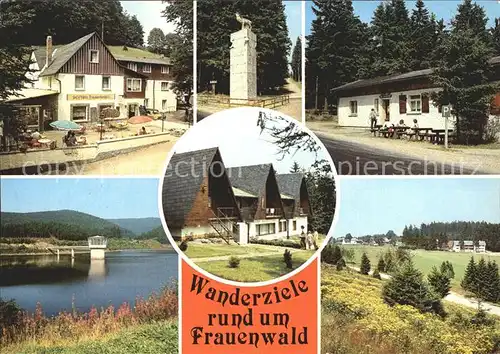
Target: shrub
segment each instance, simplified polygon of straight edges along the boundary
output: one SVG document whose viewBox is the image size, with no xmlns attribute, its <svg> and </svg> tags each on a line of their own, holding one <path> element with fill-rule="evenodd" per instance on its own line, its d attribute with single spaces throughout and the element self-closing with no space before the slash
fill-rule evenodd
<svg viewBox="0 0 500 354">
<path fill-rule="evenodd" d="M 256 244 L 269 245 L 273 246 L 291 248 L 300 249 L 301 247 L 300 243 L 296 241 L 290 240 L 263 240 L 256 238 L 251 238 L 249 243 Z"/>
<path fill-rule="evenodd" d="M 337 261 L 336 265 L 336 269 L 339 271 L 341 271 L 346 268 L 346 263 L 344 259 L 342 258 L 341 258 Z"/>
<path fill-rule="evenodd" d="M 373 273 L 373 278 L 375 278 L 381 280 L 381 276 L 378 270 L 379 269 L 375 269 Z"/>
<path fill-rule="evenodd" d="M 370 271 L 371 267 L 370 262 L 365 252 L 364 254 L 363 252 L 361 260 L 360 273 L 366 275 L 368 275 Z"/>
<path fill-rule="evenodd" d="M 229 268 L 238 268 L 240 263 L 240 259 L 238 257 L 232 256 L 231 256 L 228 261 L 228 264 Z"/>
<path fill-rule="evenodd" d="M 182 252 L 185 252 L 188 248 L 188 242 L 189 241 L 185 240 L 180 243 L 179 248 Z"/>
<path fill-rule="evenodd" d="M 321 254 L 321 261 L 329 264 L 336 265 L 338 261 L 342 258 L 342 253 L 340 247 L 337 245 L 327 245 L 323 250 Z"/>
<path fill-rule="evenodd" d="M 289 250 L 285 250 L 284 255 L 284 261 L 288 269 L 292 269 L 293 267 L 292 259 L 292 255 L 290 251 Z"/>
</svg>

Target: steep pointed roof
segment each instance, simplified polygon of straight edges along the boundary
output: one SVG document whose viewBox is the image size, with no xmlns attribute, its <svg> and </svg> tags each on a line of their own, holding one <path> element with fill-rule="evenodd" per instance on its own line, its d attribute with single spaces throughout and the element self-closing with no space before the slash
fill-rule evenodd
<svg viewBox="0 0 500 354">
<path fill-rule="evenodd" d="M 266 183 L 272 166 L 271 164 L 263 164 L 259 165 L 243 166 L 228 168 L 226 169 L 232 186 L 251 194 L 258 196 L 262 194 L 266 187 Z"/>
<path fill-rule="evenodd" d="M 57 51 L 54 52 L 53 56 L 52 61 L 49 66 L 44 69 L 39 76 L 44 76 L 53 75 L 57 73 L 90 38 L 97 33 L 93 32 L 72 42 L 68 44 L 57 47 Z M 37 55 L 45 57 L 47 55 L 41 54 L 41 50 Z M 43 63 L 42 68 L 44 64 Z"/>
<path fill-rule="evenodd" d="M 277 174 L 276 177 L 280 193 L 285 195 L 290 196 L 297 200 L 300 199 L 300 191 L 302 182 L 304 178 L 304 173 L 290 173 L 288 174 Z"/>
<path fill-rule="evenodd" d="M 168 225 L 182 227 L 186 218 L 192 207 L 197 194 L 210 166 L 217 154 L 220 158 L 219 148 L 215 147 L 206 149 L 182 153 L 174 154 L 169 162 L 163 185 L 162 193 L 163 209 L 166 221 Z"/>
</svg>

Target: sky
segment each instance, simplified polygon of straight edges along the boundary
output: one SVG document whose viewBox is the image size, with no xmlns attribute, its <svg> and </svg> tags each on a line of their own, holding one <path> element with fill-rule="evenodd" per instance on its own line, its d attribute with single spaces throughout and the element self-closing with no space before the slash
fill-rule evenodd
<svg viewBox="0 0 500 354">
<path fill-rule="evenodd" d="M 287 25 L 289 33 L 289 37 L 292 44 L 289 56 L 290 60 L 293 52 L 293 49 L 297 41 L 297 37 L 301 36 L 302 32 L 302 1 L 284 1 L 285 7 L 285 12 L 287 19 Z"/>
<path fill-rule="evenodd" d="M 450 21 L 454 16 L 457 8 L 461 1 L 445 0 L 446 1 L 424 0 L 427 8 L 433 13 L 435 13 L 438 19 L 443 18 L 448 25 Z M 355 14 L 359 16 L 362 21 L 368 23 L 371 21 L 374 11 L 381 1 L 368 1 L 353 1 L 353 3 Z M 488 27 L 493 25 L 495 16 L 499 17 L 500 11 L 500 2 L 493 0 L 484 0 L 475 2 L 479 4 L 484 8 L 489 19 Z M 306 35 L 310 34 L 311 21 L 315 18 L 314 14 L 312 11 L 312 1 L 306 1 Z M 410 13 L 414 6 L 416 1 L 406 1 L 407 7 Z"/>
<path fill-rule="evenodd" d="M 120 1 L 123 8 L 125 10 L 131 15 L 136 15 L 144 30 L 144 40 L 147 45 L 147 38 L 152 28 L 161 28 L 165 34 L 170 33 L 175 31 L 175 24 L 167 22 L 165 18 L 163 17 L 161 12 L 168 6 L 160 1 Z"/>
<path fill-rule="evenodd" d="M 176 153 L 199 150 L 214 147 L 219 147 L 225 167 L 230 167 L 271 163 L 279 173 L 288 173 L 295 160 L 302 167 L 308 169 L 317 157 L 313 153 L 300 151 L 293 156 L 287 155 L 280 161 L 281 155 L 277 154 L 277 147 L 271 142 L 272 138 L 265 132 L 260 136 L 260 129 L 257 125 L 258 114 L 261 109 L 253 107 L 244 107 L 219 112 L 197 123 L 179 139 L 175 146 Z M 318 159 L 326 159 L 328 153 L 322 149 L 318 154 Z M 287 122 L 280 126 L 285 128 Z"/>
<path fill-rule="evenodd" d="M 405 225 L 427 223 L 434 221 L 484 221 L 496 223 L 500 223 L 500 177 L 492 178 L 432 178 L 428 177 L 412 178 L 375 178 L 341 178 L 339 185 L 340 194 L 338 222 L 333 233 L 334 237 L 341 237 L 350 232 L 355 237 L 370 234 L 385 233 L 391 229 L 400 235 Z"/>
<path fill-rule="evenodd" d="M 64 209 L 79 211 L 106 219 L 125 218 L 159 217 L 158 204 L 158 180 L 150 178 L 51 178 L 38 177 L 36 178 L 1 178 L 1 212 L 29 212 L 59 210 Z"/>
</svg>

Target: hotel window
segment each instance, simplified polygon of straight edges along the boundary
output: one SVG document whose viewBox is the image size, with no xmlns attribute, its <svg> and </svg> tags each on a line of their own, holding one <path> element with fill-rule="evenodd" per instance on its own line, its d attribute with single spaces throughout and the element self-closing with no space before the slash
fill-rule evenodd
<svg viewBox="0 0 500 354">
<path fill-rule="evenodd" d="M 166 81 L 162 82 L 161 83 L 161 91 L 167 91 L 168 89 L 168 82 L 164 82 Z"/>
<path fill-rule="evenodd" d="M 111 77 L 107 76 L 103 76 L 102 79 L 102 90 L 111 90 Z"/>
<path fill-rule="evenodd" d="M 297 221 L 293 221 L 293 231 L 296 231 L 297 229 Z"/>
<path fill-rule="evenodd" d="M 279 226 L 279 232 L 286 232 L 287 230 L 287 222 L 285 221 L 280 221 Z"/>
<path fill-rule="evenodd" d="M 90 50 L 89 53 L 89 62 L 94 63 L 99 63 L 99 51 L 97 50 Z"/>
<path fill-rule="evenodd" d="M 410 112 L 415 113 L 421 113 L 422 109 L 422 102 L 421 95 L 411 95 L 409 105 L 410 103 Z"/>
<path fill-rule="evenodd" d="M 350 101 L 349 103 L 350 115 L 353 116 L 357 116 L 358 110 L 358 108 L 357 101 Z"/>
<path fill-rule="evenodd" d="M 147 98 L 146 97 L 144 101 L 144 105 L 147 109 L 149 106 L 149 99 Z"/>
<path fill-rule="evenodd" d="M 85 77 L 83 76 L 75 76 L 75 90 L 85 90 Z"/>
<path fill-rule="evenodd" d="M 149 64 L 144 64 L 143 67 L 142 71 L 145 73 L 151 73 L 151 65 Z"/>
<path fill-rule="evenodd" d="M 377 115 L 379 115 L 379 100 L 380 99 L 376 98 L 374 100 L 374 108 Z"/>
<path fill-rule="evenodd" d="M 142 83 L 141 79 L 129 78 L 127 78 L 127 92 L 140 92 L 142 88 Z"/>
<path fill-rule="evenodd" d="M 130 70 L 137 71 L 137 64 L 135 63 L 128 63 L 128 67 Z"/>
<path fill-rule="evenodd" d="M 163 111 L 167 110 L 167 100 L 162 100 L 162 109 Z"/>
<path fill-rule="evenodd" d="M 74 121 L 82 121 L 87 120 L 87 106 L 85 105 L 74 105 L 76 106 L 72 106 L 71 113 L 71 119 Z"/>
<path fill-rule="evenodd" d="M 165 65 L 161 66 L 161 73 L 164 74 L 169 74 L 170 72 L 170 68 L 167 66 L 163 66 Z"/>
</svg>

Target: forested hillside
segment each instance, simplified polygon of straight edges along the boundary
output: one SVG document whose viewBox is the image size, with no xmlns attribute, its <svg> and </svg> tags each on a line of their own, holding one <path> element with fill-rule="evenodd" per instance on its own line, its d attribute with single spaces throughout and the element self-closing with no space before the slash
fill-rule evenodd
<svg viewBox="0 0 500 354">
<path fill-rule="evenodd" d="M 144 233 L 149 232 L 156 228 L 161 227 L 161 222 L 160 218 L 154 217 L 148 218 L 135 218 L 113 219 L 107 219 L 108 221 L 113 223 L 119 226 L 124 229 L 126 229 L 130 231 L 136 235 L 140 235 Z"/>
<path fill-rule="evenodd" d="M 1 212 L 1 229 L 2 237 L 9 238 L 20 238 L 31 237 L 40 238 L 55 237 L 59 239 L 74 240 L 83 240 L 90 236 L 97 235 L 101 235 L 109 237 L 133 237 L 134 235 L 131 231 L 121 227 L 115 223 L 87 214 L 70 210 L 61 210 L 57 211 L 36 212 L 28 213 L 21 213 Z"/>
</svg>

